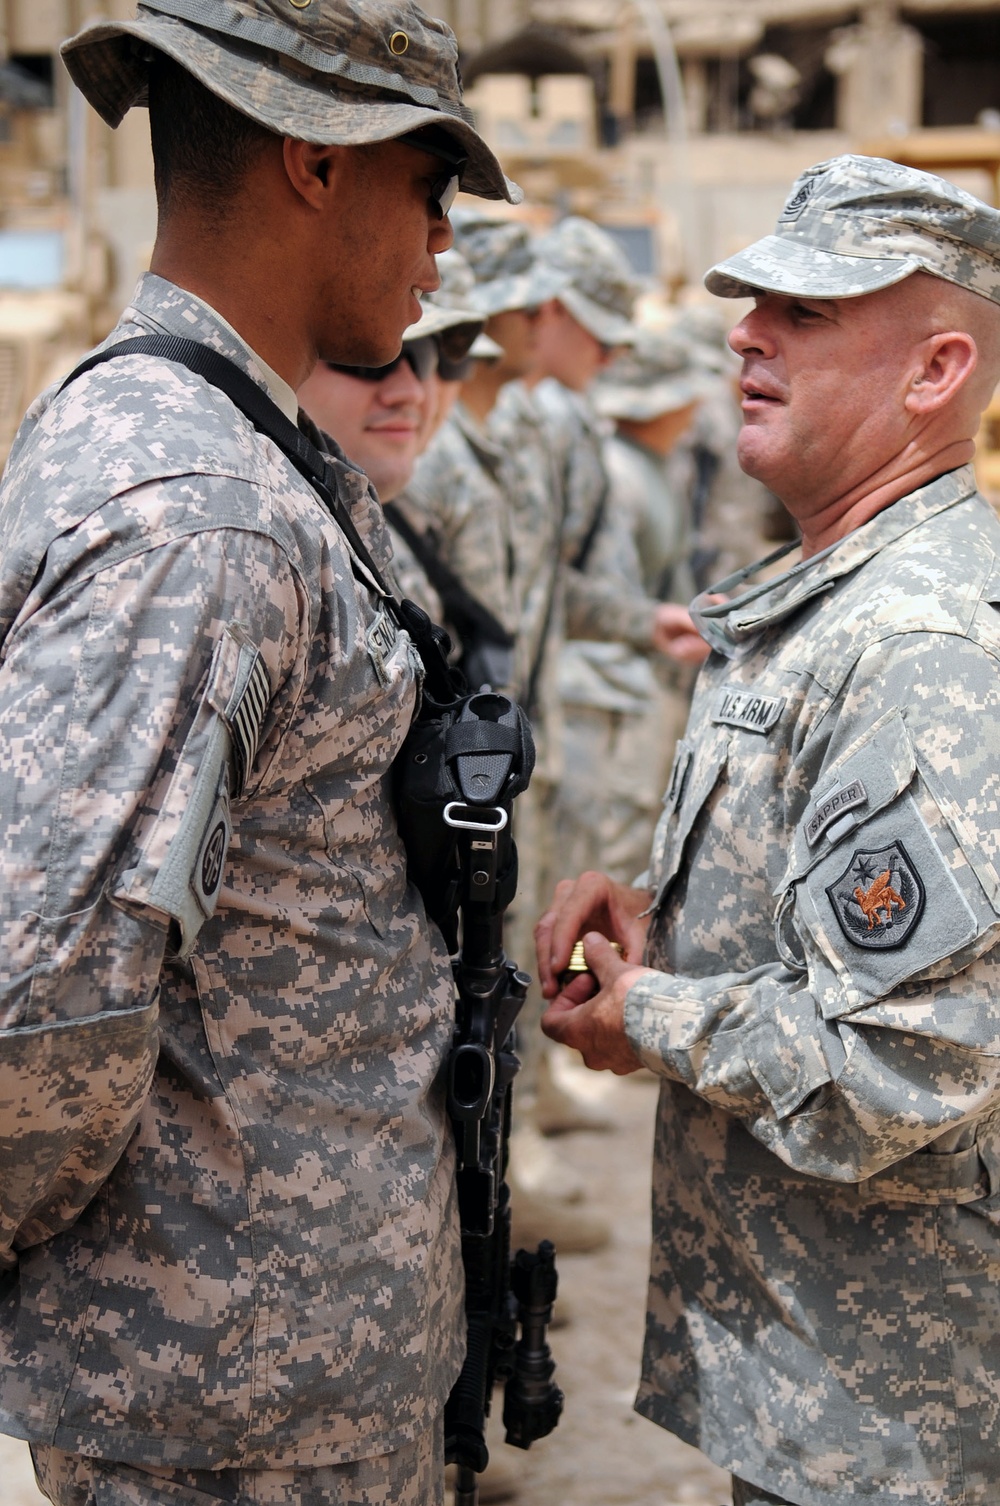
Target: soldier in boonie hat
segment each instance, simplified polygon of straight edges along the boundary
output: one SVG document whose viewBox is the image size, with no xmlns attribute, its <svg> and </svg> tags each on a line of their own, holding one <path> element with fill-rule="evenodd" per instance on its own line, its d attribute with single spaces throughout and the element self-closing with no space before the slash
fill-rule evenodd
<svg viewBox="0 0 1000 1506">
<path fill-rule="evenodd" d="M 464 359 L 459 347 L 464 344 L 464 354 L 475 359 L 494 359 L 502 354 L 501 347 L 482 332 L 487 317 L 475 307 L 475 276 L 467 260 L 457 248 L 453 247 L 437 257 L 437 265 L 441 281 L 441 288 L 424 296 L 421 319 L 404 332 L 404 344 L 429 337 L 438 337 L 440 371 L 442 357 L 447 366 L 458 364 Z M 442 373 L 446 380 L 459 380 L 448 369 Z"/>
<path fill-rule="evenodd" d="M 451 216 L 457 246 L 472 269 L 475 285 L 470 294 L 471 301 L 487 318 L 506 311 L 538 307 L 562 286 L 564 279 L 559 273 L 544 266 L 539 257 L 539 241 L 521 221 L 492 218 L 474 210 L 459 208 Z"/>
<path fill-rule="evenodd" d="M 633 345 L 622 353 L 613 364 L 598 374 L 591 393 L 597 411 L 607 417 L 642 423 L 690 406 L 706 395 L 713 385 L 711 378 L 699 363 L 691 342 L 673 329 L 665 330 L 640 327 L 636 332 Z"/>
<path fill-rule="evenodd" d="M 20 755 L 0 750 L 0 852 L 19 855 L 0 887 L 0 938 L 20 968 L 0 979 L 0 1076 L 22 1108 L 17 1130 L 0 1143 L 6 1318 L 0 1325 L 0 1422 L 33 1443 L 41 1489 L 55 1503 L 123 1492 L 138 1503 L 199 1497 L 192 1470 L 212 1498 L 237 1500 L 252 1469 L 263 1498 L 444 1506 L 444 1406 L 467 1350 L 451 1134 L 440 1084 L 455 1022 L 451 959 L 412 884 L 387 776 L 420 703 L 420 659 L 389 585 L 390 537 L 370 481 L 297 400 L 315 370 L 354 361 L 354 421 L 375 418 L 383 462 L 418 443 L 427 345 L 481 327 L 479 310 L 430 304 L 430 337 L 401 344 L 453 238 L 447 215 L 459 186 L 488 197 L 518 197 L 462 107 L 453 33 L 405 0 L 143 0 L 133 20 L 93 22 L 64 47 L 69 73 L 110 126 L 135 104 L 147 105 L 159 224 L 150 264 L 106 343 L 30 407 L 0 484 L 0 745 L 22 720 L 12 708 L 29 703 L 40 712 Z M 22 1052 L 23 1000 L 44 978 L 50 1009 Z M 61 918 L 58 946 L 40 940 L 35 916 L 50 905 Z M 55 1413 L 74 1419 L 53 1446 Z"/>
<path fill-rule="evenodd" d="M 462 152 L 461 185 L 465 192 L 518 202 L 522 192 L 506 178 L 496 158 L 473 127 L 471 113 L 462 103 L 455 39 L 449 28 L 407 0 L 360 0 L 337 5 L 326 0 L 141 0 L 134 19 L 91 22 L 62 46 L 62 56 L 75 83 L 106 122 L 116 128 L 130 107 L 146 103 L 148 68 L 152 49 L 166 54 L 233 107 L 276 134 L 312 143 L 356 145 L 388 140 L 431 127 L 439 128 Z"/>
<path fill-rule="evenodd" d="M 557 297 L 574 318 L 604 346 L 611 347 L 628 344 L 633 339 L 632 312 L 640 288 L 626 257 L 609 235 L 592 222 L 582 217 L 570 216 L 563 220 L 541 240 L 538 249 L 539 259 L 561 282 Z"/>
<path fill-rule="evenodd" d="M 847 154 L 810 167 L 796 180 L 773 233 L 714 266 L 704 278 L 709 291 L 721 297 L 741 297 L 760 291 L 819 298 L 855 297 L 878 291 L 921 270 L 1000 303 L 1000 212 L 938 176 L 882 159 Z"/>
</svg>

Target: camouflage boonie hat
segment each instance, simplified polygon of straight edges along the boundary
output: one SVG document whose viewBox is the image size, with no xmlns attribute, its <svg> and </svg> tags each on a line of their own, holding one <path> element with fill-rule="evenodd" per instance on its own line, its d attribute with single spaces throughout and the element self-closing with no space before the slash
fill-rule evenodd
<svg viewBox="0 0 1000 1506">
<path fill-rule="evenodd" d="M 604 346 L 629 345 L 636 334 L 630 318 L 641 287 L 625 256 L 613 239 L 592 222 L 581 217 L 571 216 L 564 219 L 540 241 L 537 254 L 547 268 L 562 280 L 562 286 L 556 295 L 565 308 Z"/>
<path fill-rule="evenodd" d="M 714 380 L 699 363 L 693 345 L 675 329 L 656 329 L 641 327 L 635 333 L 633 346 L 622 354 L 610 367 L 599 373 L 591 389 L 592 400 L 599 413 L 606 417 L 644 422 L 684 408 L 708 394 Z"/>
<path fill-rule="evenodd" d="M 436 256 L 436 265 L 442 284 L 435 292 L 424 295 L 421 300 L 422 314 L 418 322 L 407 327 L 403 335 L 404 342 L 437 334 L 447 329 L 467 325 L 482 329 L 484 316 L 471 307 L 470 300 L 475 281 L 472 271 L 464 257 L 456 249 L 452 248 Z"/>
<path fill-rule="evenodd" d="M 778 220 L 775 232 L 710 269 L 704 280 L 709 291 L 721 297 L 744 297 L 760 291 L 819 298 L 859 297 L 896 283 L 921 270 L 1000 303 L 1000 212 L 939 177 L 882 159 L 847 154 L 809 168 L 797 180 Z"/>
<path fill-rule="evenodd" d="M 460 178 L 463 190 L 485 197 L 520 202 L 521 191 L 505 177 L 498 160 L 475 130 L 471 114 L 462 103 L 455 36 L 445 24 L 424 14 L 411 0 L 141 0 L 135 19 L 91 22 L 60 48 L 71 77 L 104 121 L 116 128 L 130 107 L 147 103 L 147 77 L 152 48 L 167 54 L 223 100 L 276 134 L 320 145 L 375 143 L 432 125 L 447 131 L 469 158 Z"/>
<path fill-rule="evenodd" d="M 561 278 L 542 267 L 536 254 L 537 242 L 526 225 L 518 221 L 490 218 L 465 207 L 453 211 L 450 217 L 457 247 L 473 271 L 476 284 L 470 298 L 485 318 L 502 312 L 535 307 L 552 297 L 561 285 Z"/>
</svg>

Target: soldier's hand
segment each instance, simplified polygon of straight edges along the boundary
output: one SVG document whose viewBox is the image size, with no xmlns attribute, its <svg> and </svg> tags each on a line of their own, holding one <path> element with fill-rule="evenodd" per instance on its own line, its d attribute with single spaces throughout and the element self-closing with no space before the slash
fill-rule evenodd
<svg viewBox="0 0 1000 1506">
<path fill-rule="evenodd" d="M 666 657 L 681 664 L 697 666 L 704 662 L 710 651 L 709 646 L 698 632 L 688 610 L 684 607 L 673 603 L 661 603 L 656 607 L 651 634 L 653 647 Z"/>
<path fill-rule="evenodd" d="M 567 967 L 574 944 L 586 931 L 596 931 L 622 946 L 625 962 L 642 962 L 649 919 L 640 915 L 651 903 L 648 891 L 623 885 L 598 872 L 588 871 L 575 880 L 563 880 L 557 885 L 552 903 L 535 928 L 539 980 L 544 998 L 554 999 L 560 992 L 559 974 Z M 574 998 L 578 1002 L 594 989 L 592 980 L 584 973 L 588 993 L 581 993 L 577 984 Z"/>
<path fill-rule="evenodd" d="M 618 1075 L 627 1075 L 644 1065 L 626 1038 L 624 1021 L 625 1001 L 628 990 L 648 969 L 628 964 L 619 957 L 605 937 L 593 931 L 584 936 L 585 957 L 590 972 L 577 977 L 554 1000 L 540 1022 L 543 1030 L 550 1038 L 579 1050 L 588 1069 L 608 1070 Z M 596 979 L 598 990 L 582 1000 L 578 998 L 584 979 Z"/>
</svg>

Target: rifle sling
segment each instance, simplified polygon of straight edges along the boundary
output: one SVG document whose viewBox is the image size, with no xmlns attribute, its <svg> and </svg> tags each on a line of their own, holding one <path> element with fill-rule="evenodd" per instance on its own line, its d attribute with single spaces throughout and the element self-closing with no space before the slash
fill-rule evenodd
<svg viewBox="0 0 1000 1506">
<path fill-rule="evenodd" d="M 349 513 L 337 495 L 335 478 L 324 456 L 274 402 L 266 391 L 229 359 L 202 343 L 172 335 L 150 335 L 127 340 L 94 353 L 78 364 L 61 385 L 61 391 L 80 376 L 107 360 L 126 355 L 151 355 L 184 366 L 224 393 L 260 432 L 272 440 L 320 497 L 346 538 L 354 554 L 369 573 L 398 624 L 401 620 L 399 605 L 368 552 Z"/>
<path fill-rule="evenodd" d="M 406 542 L 441 600 L 447 620 L 453 624 L 461 636 L 469 636 L 470 631 L 482 640 L 503 648 L 513 648 L 514 638 L 499 621 L 467 588 L 456 573 L 439 557 L 431 532 L 416 528 L 402 510 L 393 502 L 383 503 L 383 512 L 389 524 Z"/>
</svg>

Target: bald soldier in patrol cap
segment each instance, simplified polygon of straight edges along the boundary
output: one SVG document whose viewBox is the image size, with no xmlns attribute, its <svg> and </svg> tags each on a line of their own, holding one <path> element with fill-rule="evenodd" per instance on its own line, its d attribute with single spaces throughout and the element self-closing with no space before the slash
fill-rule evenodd
<svg viewBox="0 0 1000 1506">
<path fill-rule="evenodd" d="M 415 651 L 378 584 L 390 552 L 374 494 L 333 443 L 298 413 L 294 393 L 318 360 L 379 366 L 395 359 L 452 236 L 446 213 L 459 186 L 493 198 L 517 196 L 463 110 L 453 34 L 405 0 L 143 0 L 135 20 L 92 23 L 63 48 L 72 77 L 109 125 L 148 100 L 160 219 L 152 263 L 109 342 L 142 342 L 40 397 L 21 426 L 0 491 L 0 724 L 3 986 L 0 1044 L 0 1428 L 31 1442 L 41 1487 L 57 1504 L 255 1501 L 274 1506 L 423 1506 L 443 1500 L 442 1409 L 463 1357 L 462 1284 L 452 1155 L 440 1079 L 454 1021 L 450 961 L 408 878 L 387 781 L 418 697 Z M 231 384 L 229 362 L 271 427 L 323 451 L 324 496 L 203 369 Z M 165 354 L 151 351 L 150 336 L 175 337 Z"/>
<path fill-rule="evenodd" d="M 1000 375 L 1000 214 L 945 181 L 886 161 L 848 155 L 809 169 L 796 183 L 772 235 L 713 269 L 705 280 L 714 293 L 755 299 L 729 337 L 743 363 L 740 464 L 778 494 L 802 530 L 801 557 L 762 580 L 729 578 L 697 614 L 712 647 L 669 783 L 647 877 L 630 890 L 594 874 L 563 884 L 537 931 L 550 1034 L 581 1049 L 591 1066 L 626 1073 L 645 1063 L 662 1077 L 654 1179 L 654 1247 L 639 1410 L 733 1472 L 735 1502 L 833 1506 L 904 1501 L 914 1506 L 994 1506 L 1000 1498 L 1000 849 L 1000 523 L 977 492 L 970 464 L 979 418 Z M 592 974 L 562 990 L 556 978 L 581 934 Z"/>
</svg>

